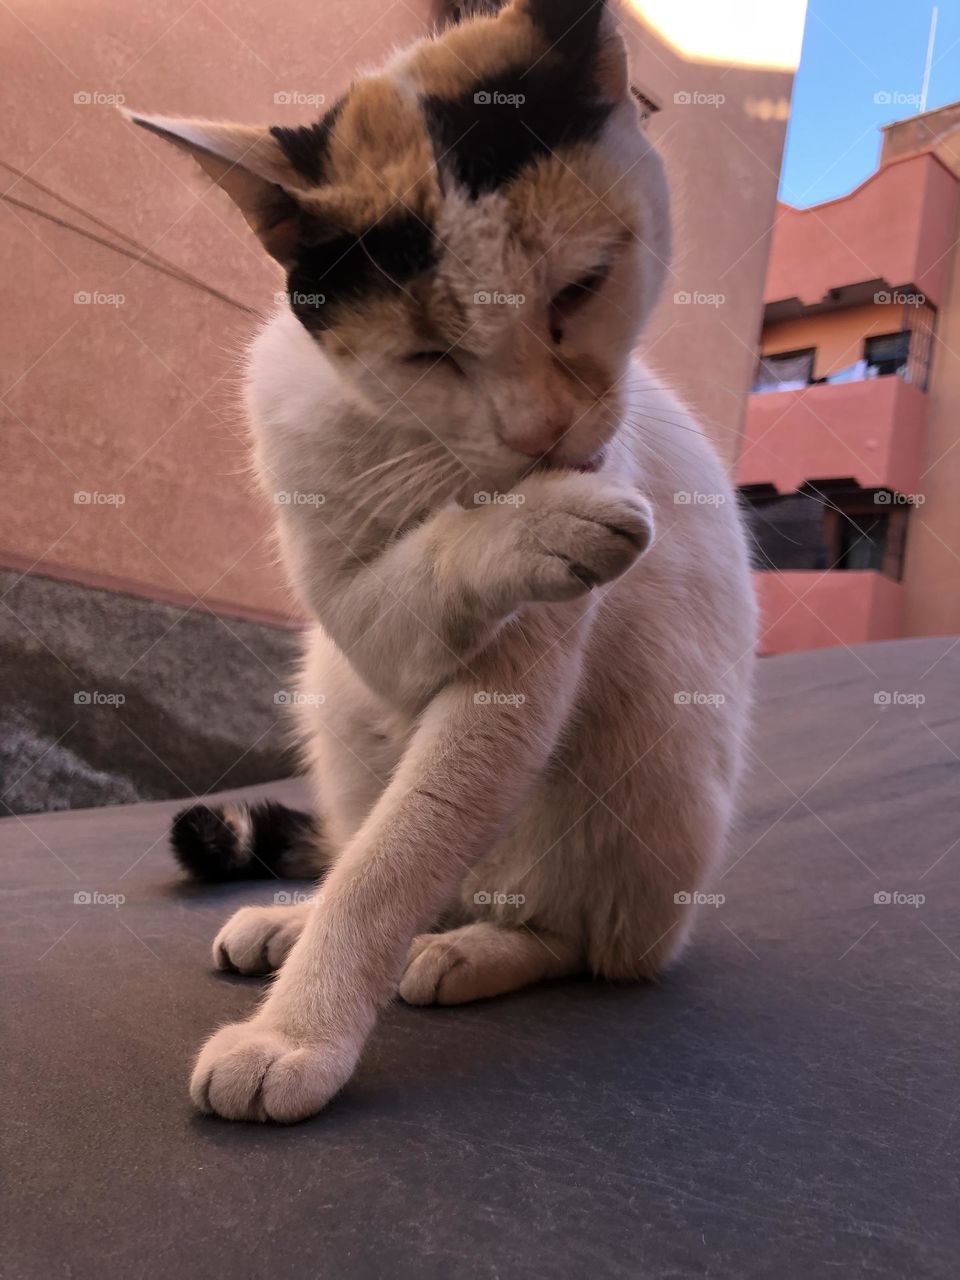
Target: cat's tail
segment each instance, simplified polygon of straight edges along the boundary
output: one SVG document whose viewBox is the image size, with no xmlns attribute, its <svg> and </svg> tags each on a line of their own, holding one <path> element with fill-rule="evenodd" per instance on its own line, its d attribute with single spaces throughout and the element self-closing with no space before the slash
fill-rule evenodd
<svg viewBox="0 0 960 1280">
<path fill-rule="evenodd" d="M 208 882 L 261 878 L 308 878 L 320 875 L 329 864 L 330 850 L 319 823 L 311 814 L 290 808 L 279 802 L 268 800 L 252 804 L 242 801 L 214 806 L 196 804 L 182 810 L 174 817 L 170 834 L 174 855 L 184 870 L 194 878 Z"/>
</svg>

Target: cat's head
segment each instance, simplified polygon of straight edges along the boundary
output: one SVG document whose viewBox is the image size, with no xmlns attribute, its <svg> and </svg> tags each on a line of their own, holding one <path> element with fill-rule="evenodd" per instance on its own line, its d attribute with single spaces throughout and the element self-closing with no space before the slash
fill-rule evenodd
<svg viewBox="0 0 960 1280">
<path fill-rule="evenodd" d="M 517 475 L 543 454 L 554 465 L 593 466 L 623 415 L 623 377 L 644 321 L 658 294 L 669 253 L 668 201 L 660 162 L 641 129 L 629 82 L 625 47 L 602 0 L 516 0 L 497 15 L 470 20 L 410 47 L 378 73 L 363 75 L 313 126 L 262 128 L 129 114 L 136 122 L 184 147 L 235 201 L 269 253 L 286 269 L 290 309 L 338 370 L 380 413 L 390 409 L 443 439 L 470 465 Z"/>
</svg>

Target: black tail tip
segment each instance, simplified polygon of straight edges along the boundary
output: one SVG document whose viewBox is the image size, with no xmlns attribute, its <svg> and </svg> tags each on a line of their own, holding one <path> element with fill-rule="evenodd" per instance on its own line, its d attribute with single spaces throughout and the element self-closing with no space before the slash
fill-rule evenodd
<svg viewBox="0 0 960 1280">
<path fill-rule="evenodd" d="M 170 836 L 174 856 L 188 874 L 202 881 L 216 882 L 250 877 L 250 857 L 249 842 L 243 838 L 236 815 L 221 807 L 196 804 L 182 810 L 173 819 Z"/>
<path fill-rule="evenodd" d="M 318 826 L 310 814 L 267 799 L 252 805 L 244 801 L 216 806 L 196 804 L 182 810 L 173 819 L 170 836 L 174 857 L 190 876 L 205 882 L 218 882 L 257 878 L 314 876 L 324 866 L 323 847 Z"/>
</svg>

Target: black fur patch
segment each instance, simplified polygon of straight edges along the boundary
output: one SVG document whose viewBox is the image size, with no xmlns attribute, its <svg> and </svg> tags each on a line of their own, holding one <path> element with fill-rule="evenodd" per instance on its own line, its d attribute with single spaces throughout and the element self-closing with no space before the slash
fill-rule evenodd
<svg viewBox="0 0 960 1280">
<path fill-rule="evenodd" d="M 304 232 L 295 264 L 288 274 L 288 291 L 292 310 L 308 330 L 318 331 L 333 326 L 337 308 L 354 303 L 375 293 L 394 294 L 416 277 L 432 270 L 439 260 L 438 244 L 432 227 L 410 212 L 401 212 L 384 217 L 359 236 L 346 233 L 311 245 L 309 227 Z"/>
<path fill-rule="evenodd" d="M 275 801 L 265 801 L 247 807 L 250 823 L 249 843 L 241 844 L 234 826 L 224 818 L 224 807 L 197 804 L 180 811 L 173 820 L 170 837 L 175 857 L 185 871 L 200 881 L 214 882 L 262 878 L 276 878 L 292 874 L 290 866 L 293 855 L 299 853 L 297 874 L 303 859 L 303 849 L 318 838 L 318 828 L 311 814 L 295 810 Z"/>
<path fill-rule="evenodd" d="M 340 99 L 324 115 L 320 121 L 308 126 L 293 127 L 275 126 L 270 129 L 270 133 L 276 140 L 297 173 L 316 187 L 324 182 L 329 158 L 330 136 L 342 109 L 344 99 Z"/>
<path fill-rule="evenodd" d="M 561 147 L 597 137 L 613 107 L 598 99 L 588 65 L 580 58 L 577 66 L 552 54 L 531 68 L 519 66 L 501 71 L 497 76 L 476 83 L 456 99 L 425 97 L 421 103 L 438 160 L 451 170 L 473 198 L 509 183 L 529 164 Z"/>
<path fill-rule="evenodd" d="M 531 18 L 544 34 L 550 46 L 565 56 L 570 56 L 593 46 L 598 34 L 600 21 L 605 7 L 604 0 L 528 0 L 528 11 Z"/>
</svg>

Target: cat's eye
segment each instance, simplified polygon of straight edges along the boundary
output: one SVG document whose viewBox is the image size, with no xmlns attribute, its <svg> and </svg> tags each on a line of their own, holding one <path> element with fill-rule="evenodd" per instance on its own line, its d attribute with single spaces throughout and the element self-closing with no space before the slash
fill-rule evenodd
<svg viewBox="0 0 960 1280">
<path fill-rule="evenodd" d="M 436 350 L 428 350 L 412 353 L 404 357 L 404 362 L 409 364 L 420 365 L 426 370 L 433 366 L 441 365 L 452 369 L 458 372 L 463 372 L 450 350 Z"/>
<path fill-rule="evenodd" d="M 551 336 L 556 343 L 563 338 L 563 322 L 597 293 L 607 277 L 609 267 L 603 266 L 594 270 L 560 290 L 551 300 L 549 321 Z"/>
</svg>

